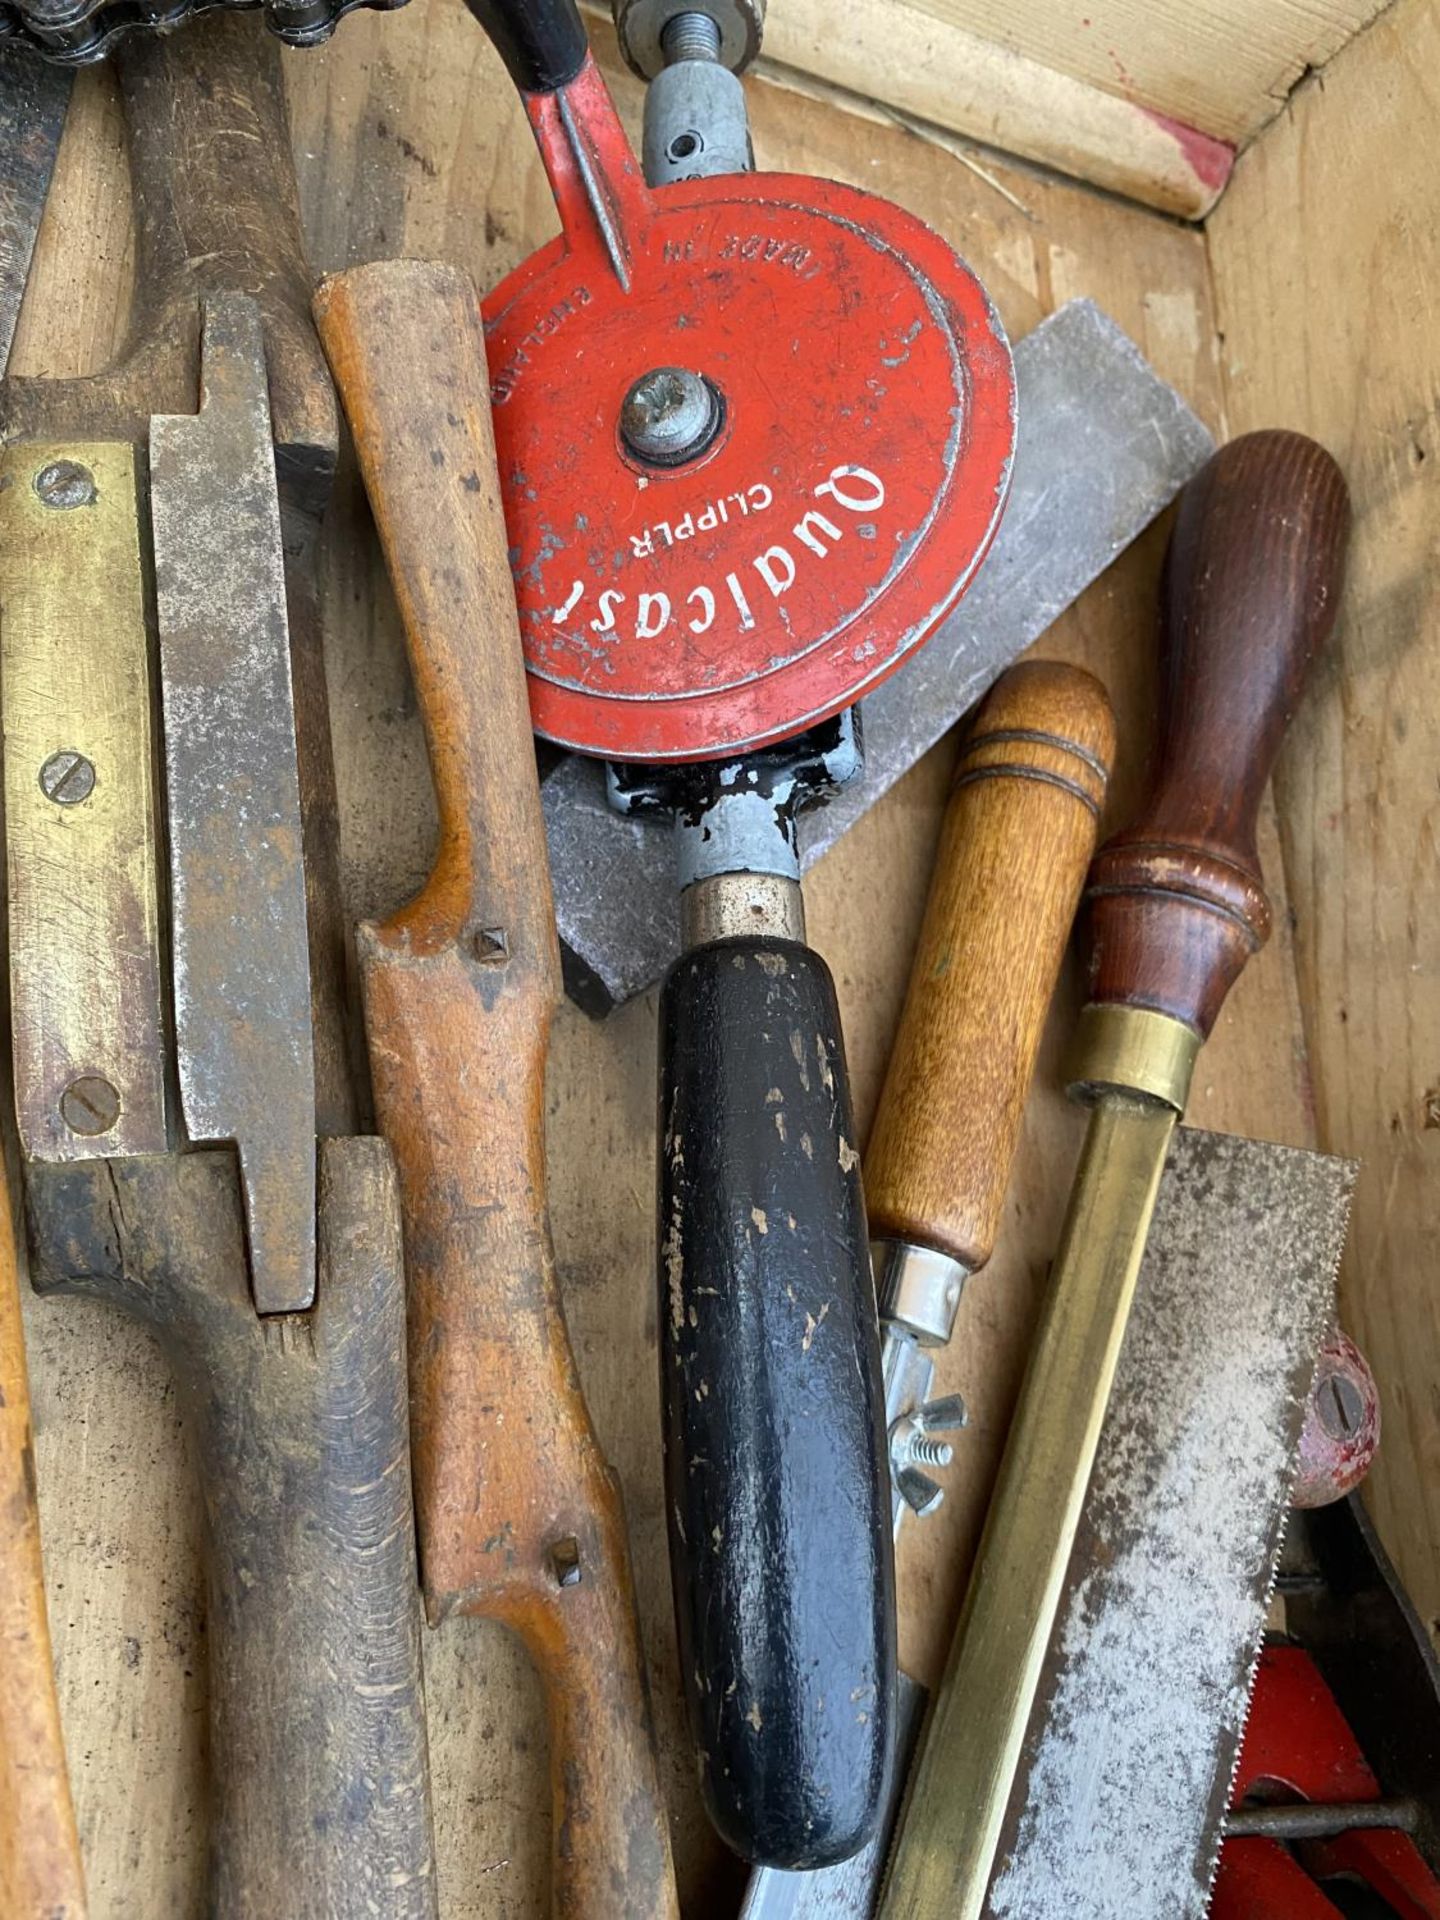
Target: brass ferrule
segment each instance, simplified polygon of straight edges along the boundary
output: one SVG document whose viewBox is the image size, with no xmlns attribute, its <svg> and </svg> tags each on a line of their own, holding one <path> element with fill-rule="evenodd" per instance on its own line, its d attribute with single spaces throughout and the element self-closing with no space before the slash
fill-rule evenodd
<svg viewBox="0 0 1440 1920">
<path fill-rule="evenodd" d="M 1103 1003 L 1083 1008 L 1076 1036 L 1069 1088 L 1072 1097 L 1090 1104 L 1109 1089 L 1137 1093 L 1183 1113 L 1202 1039 L 1192 1028 L 1171 1016 L 1150 1010 Z"/>
</svg>

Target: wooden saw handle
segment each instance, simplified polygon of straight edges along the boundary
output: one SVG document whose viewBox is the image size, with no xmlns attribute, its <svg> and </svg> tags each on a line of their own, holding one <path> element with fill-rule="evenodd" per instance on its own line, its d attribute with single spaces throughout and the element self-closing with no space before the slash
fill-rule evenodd
<svg viewBox="0 0 1440 1920">
<path fill-rule="evenodd" d="M 285 1915 L 285 1920 L 435 1920 L 436 1908 L 409 1474 L 400 1222 L 394 1174 L 382 1141 L 354 1138 L 321 1143 L 317 1301 L 306 1315 L 259 1318 L 252 1307 L 233 1153 L 224 1151 L 29 1165 L 27 1219 L 35 1288 L 100 1298 L 152 1324 L 166 1354 L 198 1470 L 205 1514 L 214 1814 L 206 1911 L 215 1920 Z"/>
<path fill-rule="evenodd" d="M 1207 1038 L 1224 1000 L 1248 960 L 1268 939 L 1271 918 L 1255 846 L 1259 806 L 1283 735 L 1338 611 L 1350 514 L 1347 484 L 1330 454 L 1300 434 L 1272 430 L 1245 435 L 1219 450 L 1183 491 L 1163 582 L 1161 723 L 1149 796 L 1136 822 L 1105 844 L 1087 886 L 1089 1002 L 1165 1013 Z"/>
<path fill-rule="evenodd" d="M 440 266 L 398 261 L 345 272 L 323 285 L 315 306 L 397 593 L 426 731 L 441 823 L 436 863 L 424 891 L 386 926 L 361 928 L 361 957 L 377 1110 L 400 1169 L 409 1262 L 412 1413 L 422 1577 L 432 1622 L 458 1610 L 502 1618 L 521 1634 L 546 1684 L 551 1722 L 555 1912 L 567 1920 L 625 1920 L 676 1913 L 669 1845 L 657 1774 L 620 1495 L 589 1420 L 563 1318 L 545 1200 L 543 1087 L 549 1028 L 562 991 L 543 826 L 495 455 L 477 294 L 465 274 Z"/>
<path fill-rule="evenodd" d="M 4 1517 L 0 1541 L 0 1912 L 14 1920 L 84 1920 L 86 1897 L 53 1674 L 36 1501 L 35 1468 L 15 1248 L 8 1183 L 0 1173 L 0 1517 Z"/>
<path fill-rule="evenodd" d="M 981 705 L 959 759 L 904 1007 L 863 1166 L 871 1235 L 943 1252 L 972 1272 L 985 1264 L 993 1249 L 1036 1053 L 1095 840 L 1115 747 L 1114 721 L 1104 687 L 1081 669 L 1057 663 L 1027 661 L 1006 672 Z"/>
</svg>

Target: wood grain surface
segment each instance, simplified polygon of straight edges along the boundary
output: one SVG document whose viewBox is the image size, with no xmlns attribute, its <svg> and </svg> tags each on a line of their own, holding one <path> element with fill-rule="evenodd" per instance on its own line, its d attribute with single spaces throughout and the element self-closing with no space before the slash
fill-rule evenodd
<svg viewBox="0 0 1440 1920">
<path fill-rule="evenodd" d="M 359 944 L 373 1087 L 381 1127 L 395 1154 L 405 1208 L 416 1500 L 422 1582 L 432 1625 L 463 1612 L 513 1626 L 544 1680 L 550 1719 L 555 1920 L 663 1920 L 677 1910 L 619 1487 L 597 1444 L 565 1327 L 547 1208 L 543 1097 L 551 1023 L 561 999 L 560 968 L 521 647 L 500 494 L 477 292 L 463 271 L 409 261 L 362 267 L 325 282 L 315 304 L 400 606 L 440 819 L 436 861 L 421 892 L 383 925 L 363 924 Z"/>
<path fill-rule="evenodd" d="M 1210 235 L 1224 338 L 1222 364 L 1232 421 L 1237 429 L 1279 419 L 1317 436 L 1339 459 L 1356 506 L 1347 593 L 1332 653 L 1281 763 L 1277 781 L 1321 1145 L 1363 1160 L 1340 1296 L 1345 1323 L 1370 1358 L 1380 1385 L 1384 1431 L 1366 1499 L 1431 1634 L 1440 1633 L 1440 1295 L 1435 1283 L 1440 1203 L 1440 889 L 1436 875 L 1440 749 L 1440 426 L 1440 184 L 1428 157 L 1440 47 L 1440 11 L 1428 0 L 1402 0 L 1296 101 L 1243 165 Z"/>
<path fill-rule="evenodd" d="M 37 1503 L 34 1452 L 14 1231 L 7 1189 L 0 1182 L 0 1516 L 5 1531 L 0 1553 L 0 1910 L 15 1920 L 84 1920 L 86 1905 L 83 1869 L 66 1765 L 58 1701 L 54 1684 Z"/>
<path fill-rule="evenodd" d="M 1207 1038 L 1226 996 L 1248 961 L 1268 941 L 1273 923 L 1256 846 L 1259 811 L 1287 727 L 1297 713 L 1339 611 L 1350 520 L 1348 490 L 1335 461 L 1317 442 L 1296 433 L 1265 430 L 1236 438 L 1218 451 L 1182 493 L 1165 568 L 1160 644 L 1161 712 L 1148 789 L 1139 814 L 1103 846 L 1088 880 L 1081 934 L 1090 1004 L 1131 1007 L 1165 1014 Z"/>
<path fill-rule="evenodd" d="M 197 1511 L 166 1376 L 146 1335 L 83 1303 L 26 1302 L 52 1628 L 94 1914 L 199 1913 L 204 1616 L 196 1568 Z M 719 1920 L 735 1911 L 743 1873 L 710 1835 L 700 1808 L 676 1672 L 661 1490 L 653 1257 L 655 1004 L 649 995 L 598 1027 L 567 1005 L 557 1016 L 545 1088 L 551 1219 L 568 1326 L 600 1443 L 624 1489 L 683 1910 Z M 555 231 L 553 204 L 504 71 L 460 6 L 414 0 L 397 16 L 349 18 L 326 53 L 286 61 L 308 249 L 317 271 L 404 253 L 453 260 L 487 286 Z M 827 174 L 889 195 L 927 219 L 977 265 L 1016 337 L 1073 293 L 1096 297 L 1217 430 L 1221 424 L 1217 339 L 1204 235 L 967 147 L 962 155 L 758 81 L 749 95 L 759 161 Z M 973 1414 L 938 1516 L 905 1531 L 899 1562 L 902 1661 L 920 1679 L 933 1679 L 948 1640 L 1069 1184 L 1079 1122 L 1061 1093 L 1061 1050 L 1075 1018 L 1075 980 L 1068 970 L 1043 1046 L 994 1259 L 967 1292 L 936 1390 L 963 1390 Z M 519 1644 L 494 1621 L 455 1619 L 425 1643 L 441 1908 L 447 1920 L 528 1920 L 547 1911 L 551 1836 L 544 1697 Z M 343 464 L 325 543 L 323 601 L 349 915 L 384 918 L 412 894 L 430 871 L 436 824 L 426 751 L 399 624 L 353 466 Z M 955 759 L 949 743 L 927 757 L 806 881 L 809 932 L 836 972 L 862 1136 L 873 1112 L 903 995 Z M 102 363 L 123 331 L 131 277 L 128 200 L 109 76 L 82 74 L 12 365 L 63 374 Z M 1307 1145 L 1313 1137 L 1278 846 L 1269 809 L 1262 813 L 1261 853 L 1279 909 L 1271 956 L 1239 982 L 1205 1051 L 1189 1113 L 1195 1122 Z M 1120 741 L 1108 821 L 1134 810 L 1153 708 L 1153 633 L 1163 528 L 1141 541 L 1044 640 L 1044 653 L 1090 667 L 1111 690 Z M 618 82 L 623 116 L 638 131 L 640 87 Z M 597 35 L 606 73 L 616 72 L 612 43 Z"/>
<path fill-rule="evenodd" d="M 974 1273 L 993 1253 L 1036 1054 L 1094 845 L 1115 745 L 1114 723 L 1104 688 L 1083 670 L 1032 660 L 1013 668 L 986 697 L 964 742 L 943 827 L 905 1002 L 864 1160 L 865 1193 L 872 1235 L 942 1251 Z"/>
</svg>

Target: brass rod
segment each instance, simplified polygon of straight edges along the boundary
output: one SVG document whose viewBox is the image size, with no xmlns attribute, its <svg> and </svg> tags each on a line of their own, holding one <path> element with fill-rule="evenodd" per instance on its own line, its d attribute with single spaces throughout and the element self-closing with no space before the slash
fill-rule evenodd
<svg viewBox="0 0 1440 1920">
<path fill-rule="evenodd" d="M 942 1685 L 936 1695 L 901 1820 L 902 1838 L 880 1908 L 881 1920 L 979 1920 L 1100 1436 L 1166 1156 L 1178 1115 L 1170 1105 L 1119 1090 L 1106 1093 L 1092 1110 L 1041 1322 Z"/>
</svg>

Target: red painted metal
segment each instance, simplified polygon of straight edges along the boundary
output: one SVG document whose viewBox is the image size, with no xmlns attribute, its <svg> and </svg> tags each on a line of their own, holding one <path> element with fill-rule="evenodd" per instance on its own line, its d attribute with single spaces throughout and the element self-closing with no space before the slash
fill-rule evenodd
<svg viewBox="0 0 1440 1920">
<path fill-rule="evenodd" d="M 842 709 L 896 668 L 962 594 L 995 534 L 1008 482 L 1014 435 L 1014 378 L 1006 338 L 980 283 L 941 237 L 892 204 L 835 183 L 765 172 L 647 189 L 603 81 L 591 62 L 559 93 L 524 97 L 561 216 L 562 234 L 512 273 L 484 302 L 496 435 L 536 731 L 583 753 L 654 762 L 717 758 L 784 738 Z M 679 470 L 649 470 L 627 453 L 617 430 L 622 401 L 635 379 L 663 365 L 702 372 L 725 397 L 725 426 L 708 452 Z"/>
<path fill-rule="evenodd" d="M 1382 1789 L 1310 1655 L 1297 1645 L 1272 1645 L 1262 1653 L 1230 1805 L 1237 1808 L 1246 1802 L 1350 1805 L 1382 1799 Z M 1385 1899 L 1401 1920 L 1440 1920 L 1440 1885 L 1407 1833 L 1385 1828 L 1347 1832 L 1330 1840 L 1297 1842 L 1293 1850 L 1268 1837 L 1246 1836 L 1224 1841 L 1208 1920 L 1330 1920 L 1341 1912 L 1323 1893 L 1324 1880 L 1350 1874 Z"/>
</svg>

